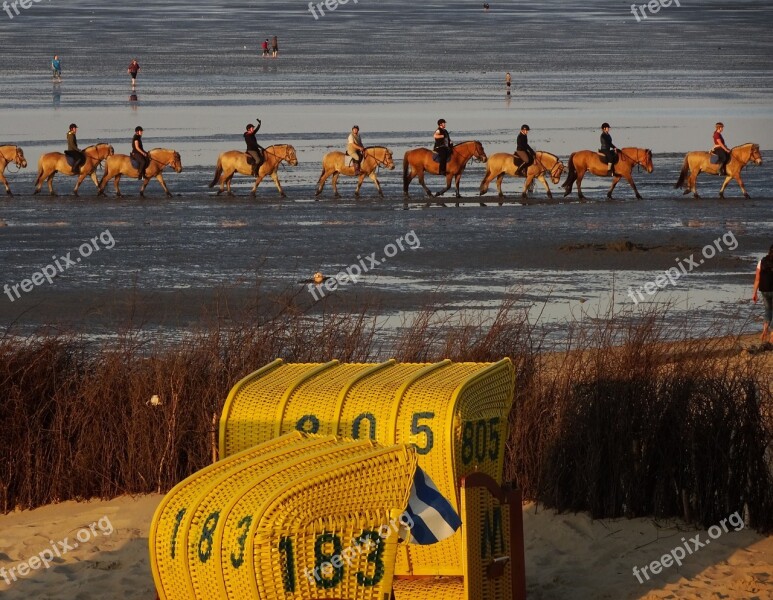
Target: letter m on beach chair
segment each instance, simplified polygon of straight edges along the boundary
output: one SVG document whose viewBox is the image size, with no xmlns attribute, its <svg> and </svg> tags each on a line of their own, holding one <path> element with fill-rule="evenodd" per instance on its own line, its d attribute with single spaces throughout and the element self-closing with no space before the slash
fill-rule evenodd
<svg viewBox="0 0 773 600">
<path fill-rule="evenodd" d="M 456 535 L 462 534 L 462 553 L 463 577 L 398 576 L 393 583 L 396 600 L 521 600 L 526 599 L 525 582 L 525 563 L 523 537 L 522 498 L 520 491 L 500 487 L 493 478 L 485 474 L 476 472 L 462 478 L 460 483 L 462 528 Z"/>
</svg>

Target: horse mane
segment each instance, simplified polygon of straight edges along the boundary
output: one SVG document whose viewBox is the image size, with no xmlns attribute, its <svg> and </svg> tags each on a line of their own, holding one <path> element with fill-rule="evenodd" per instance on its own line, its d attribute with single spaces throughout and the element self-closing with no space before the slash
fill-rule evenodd
<svg viewBox="0 0 773 600">
<path fill-rule="evenodd" d="M 538 150 L 540 151 L 535 151 L 549 156 L 558 161 L 560 160 L 558 156 L 550 152 L 542 150 Z"/>
<path fill-rule="evenodd" d="M 751 146 L 754 148 L 755 146 L 758 150 L 760 145 L 752 142 L 746 142 L 748 143 L 741 144 L 732 148 L 731 151 L 734 150 L 743 148 L 747 146 Z"/>
<path fill-rule="evenodd" d="M 375 146 L 371 146 L 365 147 L 366 150 L 373 149 L 382 149 L 387 150 L 389 149 L 385 146 L 381 145 L 373 145 Z"/>
<path fill-rule="evenodd" d="M 83 151 L 84 152 L 89 149 L 91 148 L 95 148 L 100 145 L 105 145 L 110 146 L 110 144 L 106 142 L 98 142 L 98 143 L 90 145 L 84 148 Z"/>
</svg>

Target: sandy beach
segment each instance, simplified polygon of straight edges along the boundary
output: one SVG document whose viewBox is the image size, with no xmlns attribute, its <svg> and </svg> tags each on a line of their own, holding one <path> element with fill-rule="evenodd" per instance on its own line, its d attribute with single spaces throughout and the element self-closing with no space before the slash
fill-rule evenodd
<svg viewBox="0 0 773 600">
<path fill-rule="evenodd" d="M 524 508 L 524 523 L 528 597 L 532 600 L 645 600 L 668 599 L 715 600 L 768 600 L 773 597 L 773 539 L 745 529 L 736 532 L 733 528 L 712 541 L 706 531 L 695 530 L 676 522 L 647 519 L 593 521 L 585 515 L 560 514 L 528 504 Z M 97 528 L 97 535 L 53 561 L 48 569 L 40 568 L 9 585 L 0 578 L 0 597 L 16 600 L 29 599 L 52 600 L 66 597 L 78 600 L 100 600 L 108 598 L 131 600 L 152 600 L 155 593 L 149 565 L 147 536 L 153 513 L 161 498 L 158 494 L 134 498 L 123 497 L 110 501 L 80 503 L 68 502 L 31 511 L 0 516 L 0 567 L 10 569 L 51 546 L 50 540 L 72 543 L 81 529 L 107 516 L 115 531 L 106 536 Z M 685 558 L 681 567 L 674 565 L 640 584 L 633 573 L 633 567 L 649 566 L 697 534 L 701 543 L 711 542 Z"/>
</svg>

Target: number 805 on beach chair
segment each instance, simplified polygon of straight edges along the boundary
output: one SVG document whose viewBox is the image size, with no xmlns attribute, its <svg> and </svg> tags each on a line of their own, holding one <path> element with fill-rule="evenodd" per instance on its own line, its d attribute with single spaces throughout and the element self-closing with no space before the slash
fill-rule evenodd
<svg viewBox="0 0 773 600">
<path fill-rule="evenodd" d="M 399 545 L 395 570 L 394 593 L 397 600 L 468 598 L 472 600 L 522 599 L 525 593 L 521 507 L 519 493 L 502 491 L 504 446 L 507 438 L 507 421 L 514 394 L 514 370 L 509 358 L 495 363 L 454 363 L 448 360 L 430 364 L 403 364 L 393 361 L 377 364 L 342 364 L 337 361 L 320 364 L 287 364 L 279 359 L 238 382 L 227 398 L 220 423 L 220 454 L 222 458 L 295 430 L 310 433 L 374 440 L 382 444 L 407 444 L 416 450 L 419 467 L 433 480 L 439 492 L 464 519 L 461 529 L 446 539 L 428 546 Z"/>
</svg>

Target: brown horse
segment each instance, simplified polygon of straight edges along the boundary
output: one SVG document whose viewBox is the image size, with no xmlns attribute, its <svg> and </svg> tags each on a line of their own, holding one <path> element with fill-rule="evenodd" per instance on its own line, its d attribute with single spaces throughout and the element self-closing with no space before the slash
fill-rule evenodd
<svg viewBox="0 0 773 600">
<path fill-rule="evenodd" d="M 317 185 L 315 195 L 319 196 L 322 192 L 327 179 L 332 175 L 332 185 L 335 197 L 340 198 L 337 188 L 337 182 L 340 175 L 359 177 L 355 191 L 355 197 L 360 198 L 360 189 L 367 175 L 374 183 L 380 196 L 384 196 L 380 183 L 377 177 L 377 170 L 379 166 L 383 166 L 391 170 L 395 167 L 391 150 L 382 146 L 365 147 L 360 167 L 360 174 L 356 175 L 350 157 L 343 152 L 335 151 L 325 154 L 322 161 L 322 172 Z"/>
<path fill-rule="evenodd" d="M 574 182 L 577 182 L 578 197 L 582 200 L 586 199 L 581 190 L 581 183 L 587 171 L 595 175 L 603 177 L 608 175 L 608 167 L 606 163 L 596 151 L 584 150 L 572 154 L 569 159 L 569 169 L 567 178 L 562 187 L 565 189 L 565 197 L 571 194 Z M 635 193 L 638 200 L 643 199 L 637 189 L 632 177 L 632 169 L 637 165 L 642 167 L 649 173 L 653 173 L 652 150 L 630 147 L 621 149 L 619 153 L 620 158 L 614 169 L 616 173 L 611 186 L 607 193 L 607 198 L 612 200 L 612 193 L 621 177 L 625 178 Z"/>
<path fill-rule="evenodd" d="M 452 154 L 448 161 L 445 178 L 447 186 L 441 191 L 436 193 L 435 196 L 440 196 L 450 189 L 453 180 L 455 179 L 456 197 L 460 198 L 459 186 L 461 177 L 468 162 L 472 158 L 484 162 L 488 160 L 482 145 L 479 141 L 467 141 L 454 145 Z M 418 148 L 407 151 L 404 156 L 403 167 L 403 180 L 404 194 L 407 200 L 409 193 L 409 185 L 416 176 L 427 195 L 432 198 L 433 194 L 427 187 L 424 180 L 425 172 L 435 175 L 439 174 L 439 164 L 433 161 L 433 152 L 425 148 Z"/>
<path fill-rule="evenodd" d="M 247 154 L 242 151 L 235 150 L 224 152 L 219 156 L 214 177 L 209 185 L 210 189 L 219 183 L 221 188 L 216 195 L 220 195 L 227 187 L 227 195 L 233 196 L 231 189 L 231 180 L 236 172 L 252 177 L 252 165 L 247 162 Z M 286 197 L 278 178 L 277 173 L 283 160 L 294 166 L 298 165 L 295 148 L 290 144 L 271 145 L 264 150 L 265 161 L 261 166 L 250 194 L 254 197 L 258 186 L 267 174 L 271 176 L 282 198 Z"/>
<path fill-rule="evenodd" d="M 565 166 L 556 155 L 542 151 L 537 151 L 534 162 L 527 170 L 521 198 L 526 199 L 530 188 L 536 178 L 545 186 L 548 198 L 553 198 L 552 193 L 545 178 L 545 173 L 549 173 L 553 183 L 558 185 Z M 497 153 L 489 157 L 486 173 L 481 183 L 480 190 L 481 196 L 487 193 L 490 182 L 496 178 L 499 198 L 503 198 L 504 194 L 501 187 L 505 174 L 517 177 L 524 177 L 524 175 L 515 175 L 518 169 L 515 165 L 513 154 L 507 153 Z M 504 204 L 500 201 L 499 205 Z"/>
<path fill-rule="evenodd" d="M 724 191 L 732 179 L 736 180 L 746 199 L 751 198 L 745 188 L 741 175 L 742 169 L 751 161 L 758 165 L 762 165 L 762 158 L 758 144 L 748 143 L 734 147 L 731 151 L 730 159 L 726 166 L 726 176 L 719 192 L 719 197 L 724 199 Z M 678 188 L 685 184 L 684 195 L 688 194 L 692 191 L 696 199 L 700 198 L 696 185 L 698 176 L 702 171 L 712 175 L 719 175 L 719 164 L 712 165 L 710 152 L 695 151 L 686 154 L 679 178 L 674 187 Z"/>
<path fill-rule="evenodd" d="M 43 182 L 47 181 L 51 197 L 57 195 L 54 191 L 52 182 L 57 171 L 67 176 L 72 176 L 76 175 L 68 164 L 66 156 L 58 151 L 41 155 L 38 166 L 38 176 L 36 181 L 34 195 L 40 192 Z M 79 187 L 86 178 L 90 176 L 95 185 L 99 189 L 96 173 L 97 167 L 106 159 L 114 154 L 114 149 L 110 144 L 100 143 L 86 148 L 82 151 L 85 157 L 85 162 L 81 167 L 77 182 L 72 193 L 77 196 Z"/>
<path fill-rule="evenodd" d="M 16 165 L 17 169 L 26 168 L 27 166 L 27 162 L 21 147 L 14 145 L 7 145 L 3 146 L 0 146 L 0 182 L 5 186 L 7 196 L 13 196 L 6 178 L 5 179 L 4 172 L 8 164 L 12 162 Z"/>
<path fill-rule="evenodd" d="M 148 152 L 150 160 L 139 193 L 144 198 L 144 192 L 151 178 L 157 178 L 168 198 L 172 196 L 165 183 L 162 173 L 166 167 L 171 167 L 178 173 L 182 172 L 182 167 L 180 154 L 174 150 L 161 148 L 156 148 Z M 107 160 L 104 174 L 99 184 L 99 195 L 104 195 L 104 191 L 110 180 L 113 180 L 116 193 L 116 197 L 122 197 L 119 184 L 122 175 L 136 179 L 139 175 L 138 169 L 132 165 L 130 156 L 122 154 L 116 154 Z"/>
</svg>

